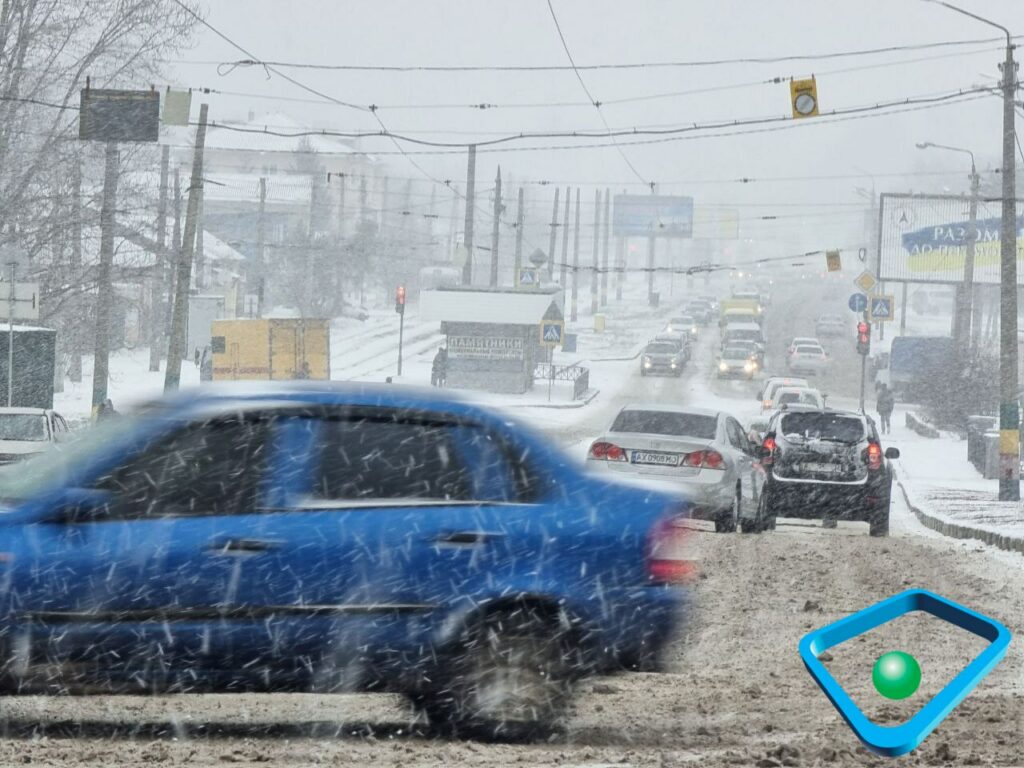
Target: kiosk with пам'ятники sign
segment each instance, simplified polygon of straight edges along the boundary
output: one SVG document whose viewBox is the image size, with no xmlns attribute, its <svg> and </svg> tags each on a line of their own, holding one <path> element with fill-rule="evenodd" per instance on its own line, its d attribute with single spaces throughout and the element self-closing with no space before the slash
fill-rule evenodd
<svg viewBox="0 0 1024 768">
<path fill-rule="evenodd" d="M 548 360 L 547 348 L 542 344 L 538 330 L 543 322 L 562 324 L 563 320 L 563 295 L 560 289 L 549 291 L 535 289 L 526 291 L 449 288 L 420 292 L 420 314 L 423 319 L 441 322 L 447 347 L 446 386 L 500 393 L 522 393 L 532 388 L 535 365 Z"/>
</svg>

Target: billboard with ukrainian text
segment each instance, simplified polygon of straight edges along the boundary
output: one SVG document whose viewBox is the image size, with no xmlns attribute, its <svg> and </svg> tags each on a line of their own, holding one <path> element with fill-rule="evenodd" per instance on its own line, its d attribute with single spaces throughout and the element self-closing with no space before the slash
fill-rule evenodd
<svg viewBox="0 0 1024 768">
<path fill-rule="evenodd" d="M 970 227 L 970 199 L 966 196 L 942 195 L 904 195 L 887 193 L 880 196 L 880 234 L 877 270 L 880 281 L 940 283 L 958 283 L 963 281 Z M 977 203 L 974 282 L 984 284 L 998 284 L 1000 280 L 1000 264 L 1002 227 L 1000 202 L 982 199 Z M 1024 284 L 1024 207 L 1018 201 L 1016 213 L 1018 284 Z"/>
</svg>

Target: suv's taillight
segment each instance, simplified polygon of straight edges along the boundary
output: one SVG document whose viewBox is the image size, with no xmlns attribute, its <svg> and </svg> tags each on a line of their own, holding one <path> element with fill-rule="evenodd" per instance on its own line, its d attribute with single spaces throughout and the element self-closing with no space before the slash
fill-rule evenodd
<svg viewBox="0 0 1024 768">
<path fill-rule="evenodd" d="M 606 441 L 596 441 L 591 446 L 588 453 L 588 458 L 599 460 L 612 461 L 627 461 L 626 451 L 621 447 Z"/>
<path fill-rule="evenodd" d="M 880 444 L 871 442 L 865 450 L 865 459 L 869 470 L 878 470 L 882 468 L 883 464 L 883 456 Z"/>
<path fill-rule="evenodd" d="M 769 436 L 763 440 L 762 447 L 765 454 L 761 460 L 761 465 L 766 466 L 771 465 L 773 461 L 775 452 L 777 448 L 777 443 L 775 439 Z"/>
<path fill-rule="evenodd" d="M 722 456 L 719 452 L 712 450 L 702 450 L 686 454 L 683 460 L 683 466 L 694 468 L 721 470 L 725 470 L 724 460 Z"/>
<path fill-rule="evenodd" d="M 649 533 L 647 551 L 647 574 L 651 582 L 661 584 L 677 584 L 690 582 L 696 577 L 697 571 L 695 562 L 687 557 L 689 553 L 689 542 L 692 532 L 686 525 L 686 517 L 679 515 L 673 515 L 658 521 Z"/>
</svg>

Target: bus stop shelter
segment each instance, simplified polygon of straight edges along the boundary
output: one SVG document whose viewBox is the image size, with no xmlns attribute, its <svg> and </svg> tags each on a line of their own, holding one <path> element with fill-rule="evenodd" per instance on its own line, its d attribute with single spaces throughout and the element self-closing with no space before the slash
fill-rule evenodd
<svg viewBox="0 0 1024 768">
<path fill-rule="evenodd" d="M 560 289 L 519 291 L 504 289 L 466 289 L 454 287 L 423 291 L 420 297 L 420 315 L 425 320 L 439 322 L 446 337 L 447 359 L 446 382 L 449 387 L 479 390 L 497 393 L 523 393 L 532 387 L 536 365 L 547 360 L 547 348 L 540 343 L 541 322 L 563 322 L 563 293 Z"/>
</svg>

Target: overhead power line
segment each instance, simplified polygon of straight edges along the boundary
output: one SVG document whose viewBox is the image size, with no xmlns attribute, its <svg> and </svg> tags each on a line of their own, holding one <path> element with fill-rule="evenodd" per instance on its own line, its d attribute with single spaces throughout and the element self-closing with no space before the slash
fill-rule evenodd
<svg viewBox="0 0 1024 768">
<path fill-rule="evenodd" d="M 594 98 L 584 81 L 575 63 L 555 11 L 551 0 L 547 0 L 548 9 L 565 53 L 577 79 L 584 92 L 595 108 L 607 132 L 623 160 L 637 178 L 641 181 L 646 181 L 645 177 L 641 174 L 615 140 L 615 135 L 601 110 L 601 102 Z M 654 189 L 654 182 L 649 185 Z"/>
<path fill-rule="evenodd" d="M 665 68 L 685 68 L 743 64 L 771 64 L 836 59 L 869 55 L 1006 42 L 1004 38 L 977 38 L 837 51 L 772 56 L 644 62 L 567 65 L 411 65 L 323 64 L 289 61 L 264 61 L 248 53 L 249 58 L 229 62 L 178 60 L 178 63 L 212 65 L 223 67 L 221 74 L 225 74 L 236 68 L 254 66 L 309 70 L 338 71 L 420 72 L 544 72 L 567 71 L 634 70 Z M 1023 36 L 1013 36 L 1017 40 Z"/>
</svg>

